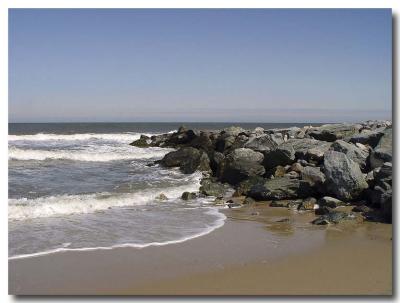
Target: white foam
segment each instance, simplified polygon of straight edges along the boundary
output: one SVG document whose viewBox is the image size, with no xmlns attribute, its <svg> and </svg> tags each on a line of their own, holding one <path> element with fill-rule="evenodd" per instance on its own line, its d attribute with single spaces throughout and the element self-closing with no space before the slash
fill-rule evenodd
<svg viewBox="0 0 400 303">
<path fill-rule="evenodd" d="M 35 253 L 18 255 L 7 258 L 11 260 L 21 259 L 41 256 L 55 253 L 73 251 L 86 251 L 107 250 L 111 250 L 117 248 L 135 248 L 140 249 L 152 246 L 163 246 L 173 244 L 177 244 L 206 235 L 219 228 L 223 226 L 226 219 L 225 215 L 219 212 L 217 208 L 211 208 L 207 213 L 211 215 L 215 215 L 217 218 L 213 225 L 209 226 L 202 231 L 194 235 L 189 236 L 174 240 L 162 242 L 152 242 L 144 244 L 128 243 L 120 244 L 107 247 L 94 247 L 76 248 L 72 248 L 62 247 L 51 250 Z"/>
<path fill-rule="evenodd" d="M 93 133 L 71 134 L 53 134 L 39 133 L 34 135 L 9 135 L 8 138 L 9 141 L 48 141 L 53 140 L 62 141 L 60 140 L 67 141 L 80 141 L 96 139 L 101 140 L 106 140 L 122 142 L 131 142 L 140 138 L 141 133 L 109 133 L 105 134 L 99 133 Z M 155 135 L 153 134 L 143 134 L 149 136 Z"/>
<path fill-rule="evenodd" d="M 9 147 L 9 159 L 14 160 L 30 160 L 43 161 L 49 159 L 59 160 L 61 159 L 77 161 L 106 162 L 110 161 L 136 159 L 143 159 L 162 158 L 167 153 L 171 151 L 171 149 L 153 147 L 147 148 L 140 148 L 128 146 L 122 148 L 103 146 L 93 146 L 88 149 L 82 150 L 51 150 L 29 149 L 23 149 L 13 146 Z"/>
<path fill-rule="evenodd" d="M 197 191 L 199 187 L 201 175 L 200 173 L 196 173 L 190 176 L 189 185 L 184 185 L 162 189 L 149 189 L 134 193 L 104 193 L 73 195 L 64 195 L 44 197 L 33 199 L 9 199 L 8 216 L 9 220 L 24 220 L 44 217 L 61 216 L 74 214 L 91 213 L 108 209 L 110 207 L 119 207 L 135 205 L 143 205 L 148 203 L 154 201 L 156 196 L 163 193 L 170 199 L 174 199 L 179 198 L 184 191 Z"/>
</svg>

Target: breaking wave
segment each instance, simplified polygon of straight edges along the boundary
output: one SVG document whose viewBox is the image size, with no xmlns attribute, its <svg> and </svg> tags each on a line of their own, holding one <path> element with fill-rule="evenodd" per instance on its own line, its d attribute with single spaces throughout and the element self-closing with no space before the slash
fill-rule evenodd
<svg viewBox="0 0 400 303">
<path fill-rule="evenodd" d="M 105 210 L 111 207 L 119 207 L 139 205 L 144 205 L 154 201 L 157 196 L 162 193 L 166 195 L 169 199 L 178 199 L 184 191 L 198 191 L 201 174 L 195 173 L 189 177 L 191 182 L 188 184 L 161 189 L 149 189 L 138 192 L 130 193 L 111 193 L 105 192 L 101 193 L 74 195 L 65 195 L 42 197 L 34 199 L 20 198 L 22 199 L 9 199 L 9 211 L 8 216 L 9 220 L 21 220 L 38 218 L 43 217 L 61 216 L 73 214 L 92 213 L 98 211 Z"/>
</svg>

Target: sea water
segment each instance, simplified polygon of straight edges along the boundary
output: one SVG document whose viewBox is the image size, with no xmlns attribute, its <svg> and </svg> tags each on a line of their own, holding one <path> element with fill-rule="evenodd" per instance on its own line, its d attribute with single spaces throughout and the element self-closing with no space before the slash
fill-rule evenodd
<svg viewBox="0 0 400 303">
<path fill-rule="evenodd" d="M 116 247 L 142 247 L 181 242 L 206 234 L 223 225 L 226 217 L 212 204 L 213 198 L 200 198 L 189 201 L 179 199 L 183 191 L 198 191 L 201 176 L 199 172 L 189 175 L 182 174 L 179 170 L 148 165 L 174 149 L 167 148 L 140 148 L 128 145 L 142 134 L 150 135 L 175 131 L 181 123 L 10 123 L 9 128 L 9 258 L 17 258 L 68 250 L 109 249 Z M 186 125 L 195 129 L 214 130 L 229 126 L 234 123 L 190 123 Z M 286 124 L 235 124 L 249 129 L 259 126 L 266 128 L 287 127 Z M 169 199 L 162 202 L 156 198 L 162 193 Z"/>
</svg>

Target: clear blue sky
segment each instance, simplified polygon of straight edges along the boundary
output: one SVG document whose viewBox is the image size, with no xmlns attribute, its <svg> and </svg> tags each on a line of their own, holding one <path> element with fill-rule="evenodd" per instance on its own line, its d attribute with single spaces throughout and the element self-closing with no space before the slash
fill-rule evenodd
<svg viewBox="0 0 400 303">
<path fill-rule="evenodd" d="M 391 54 L 392 18 L 390 9 L 350 10 L 175 10 L 96 10 L 74 10 L 10 9 L 9 15 L 9 122 L 145 121 L 319 122 L 354 121 L 375 118 L 390 118 L 392 103 Z"/>
</svg>

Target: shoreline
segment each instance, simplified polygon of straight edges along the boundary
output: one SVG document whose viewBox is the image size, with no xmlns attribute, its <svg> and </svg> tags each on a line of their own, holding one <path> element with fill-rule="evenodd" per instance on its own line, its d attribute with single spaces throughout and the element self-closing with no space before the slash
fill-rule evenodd
<svg viewBox="0 0 400 303">
<path fill-rule="evenodd" d="M 227 217 L 226 223 L 220 228 L 206 235 L 182 243 L 142 248 L 118 248 L 100 251 L 71 251 L 23 259 L 9 260 L 9 293 L 17 295 L 32 294 L 67 294 L 100 294 L 169 295 L 206 294 L 211 295 L 248 294 L 288 294 L 366 294 L 390 294 L 392 257 L 391 252 L 391 225 L 368 222 L 357 226 L 325 227 L 313 226 L 308 223 L 313 214 L 294 211 L 262 205 L 237 209 L 227 209 L 223 211 Z M 343 285 L 335 288 L 340 268 L 347 271 L 343 278 L 349 275 L 363 285 L 365 289 L 354 289 L 353 293 Z M 299 289 L 304 280 L 314 279 L 322 267 L 330 270 L 330 274 L 323 277 L 325 289 L 314 280 L 312 289 Z M 259 279 L 271 279 L 280 276 L 283 272 L 292 274 L 292 281 L 278 285 L 272 281 L 265 284 Z M 232 287 L 232 279 L 237 279 L 246 285 L 245 289 Z M 365 266 L 365 259 L 381 260 Z M 314 274 L 305 276 L 303 271 L 307 269 Z M 290 222 L 276 222 L 283 218 L 289 218 Z M 258 216 L 249 215 L 254 210 L 260 212 Z M 370 284 L 377 280 L 381 281 L 378 285 Z M 246 281 L 244 277 L 248 277 L 252 282 Z M 370 279 L 371 275 L 377 279 Z"/>
<path fill-rule="evenodd" d="M 223 227 L 226 217 L 224 214 L 220 213 L 218 209 L 217 210 L 220 218 L 216 220 L 216 226 L 211 227 L 203 232 L 199 233 L 195 235 L 182 238 L 177 240 L 173 240 L 164 242 L 153 242 L 145 244 L 124 243 L 106 247 L 94 247 L 72 248 L 64 248 L 64 247 L 46 251 L 28 254 L 19 255 L 8 257 L 8 261 L 23 259 L 39 257 L 58 253 L 71 252 L 99 251 L 104 250 L 111 250 L 121 248 L 126 248 L 143 249 L 149 247 L 157 247 L 181 243 L 204 236 L 222 227 Z"/>
</svg>

